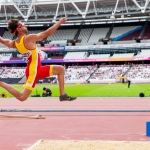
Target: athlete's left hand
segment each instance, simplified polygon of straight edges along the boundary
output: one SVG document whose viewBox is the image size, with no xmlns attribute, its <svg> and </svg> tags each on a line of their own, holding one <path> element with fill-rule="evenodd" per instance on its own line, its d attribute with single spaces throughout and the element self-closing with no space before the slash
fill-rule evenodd
<svg viewBox="0 0 150 150">
<path fill-rule="evenodd" d="M 62 24 L 64 24 L 67 20 L 67 18 L 65 17 L 62 18 L 58 21 Z"/>
</svg>

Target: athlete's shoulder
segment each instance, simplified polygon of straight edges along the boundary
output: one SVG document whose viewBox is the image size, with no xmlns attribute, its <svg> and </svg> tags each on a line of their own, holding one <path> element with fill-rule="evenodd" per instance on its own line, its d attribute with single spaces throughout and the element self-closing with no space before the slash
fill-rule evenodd
<svg viewBox="0 0 150 150">
<path fill-rule="evenodd" d="M 38 35 L 36 34 L 29 34 L 25 36 L 27 38 L 31 38 L 32 39 Z"/>
</svg>

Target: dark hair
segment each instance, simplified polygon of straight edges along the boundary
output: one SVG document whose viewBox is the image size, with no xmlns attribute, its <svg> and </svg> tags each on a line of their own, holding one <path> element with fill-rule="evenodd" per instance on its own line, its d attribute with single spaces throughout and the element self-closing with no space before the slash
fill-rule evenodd
<svg viewBox="0 0 150 150">
<path fill-rule="evenodd" d="M 44 87 L 43 90 L 46 90 L 46 87 Z"/>
<path fill-rule="evenodd" d="M 15 33 L 14 32 L 16 29 L 19 23 L 19 20 L 17 19 L 10 19 L 8 22 L 7 30 L 8 29 L 11 33 Z M 18 33 L 16 31 L 15 35 L 17 36 Z"/>
</svg>

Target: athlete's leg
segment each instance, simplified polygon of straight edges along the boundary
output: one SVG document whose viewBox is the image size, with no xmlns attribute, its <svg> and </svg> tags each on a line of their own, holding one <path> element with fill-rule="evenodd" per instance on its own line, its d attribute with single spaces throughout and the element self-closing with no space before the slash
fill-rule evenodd
<svg viewBox="0 0 150 150">
<path fill-rule="evenodd" d="M 25 101 L 29 96 L 31 94 L 32 90 L 31 90 L 24 88 L 23 89 L 21 92 L 16 89 L 12 86 L 11 85 L 4 82 L 0 81 L 0 86 L 7 90 L 7 91 L 19 100 L 21 101 Z"/>
<path fill-rule="evenodd" d="M 60 92 L 60 98 L 59 96 L 60 101 L 71 101 L 76 99 L 78 97 L 73 97 L 66 94 L 64 88 L 64 79 L 65 71 L 63 66 L 59 65 L 55 65 L 54 64 L 53 69 L 52 71 L 53 75 L 57 75 L 58 77 L 59 86 Z"/>
<path fill-rule="evenodd" d="M 41 66 L 39 69 L 39 73 L 38 77 L 40 78 L 44 78 L 49 76 L 56 75 L 58 76 L 59 87 L 60 93 L 60 98 L 59 96 L 60 101 L 71 101 L 76 99 L 77 97 L 68 96 L 65 92 L 64 87 L 64 73 L 65 75 L 64 67 L 60 65 L 51 65 L 49 66 Z"/>
<path fill-rule="evenodd" d="M 40 78 L 45 78 L 49 76 L 56 75 L 58 76 L 59 87 L 60 95 L 64 95 L 65 94 L 64 87 L 64 73 L 65 75 L 64 67 L 60 65 L 49 65 L 51 66 L 47 65 L 45 66 L 41 66 L 38 71 L 39 71 L 38 76 Z"/>
<path fill-rule="evenodd" d="M 60 65 L 53 65 L 53 69 L 52 73 L 53 75 L 57 75 L 58 77 L 59 87 L 60 95 L 64 95 L 65 94 L 64 87 L 64 76 L 65 74 L 64 67 Z"/>
<path fill-rule="evenodd" d="M 27 80 L 25 85 L 24 83 L 23 90 L 21 92 L 16 89 L 12 86 L 11 85 L 4 82 L 2 82 L 1 78 L 0 81 L 0 86 L 7 90 L 7 91 L 19 100 L 22 101 L 24 101 L 28 98 L 32 91 L 34 87 L 37 80 L 36 81 L 37 75 L 34 71 L 30 72 L 32 71 L 29 72 L 29 67 L 27 67 L 26 70 L 26 76 Z"/>
</svg>

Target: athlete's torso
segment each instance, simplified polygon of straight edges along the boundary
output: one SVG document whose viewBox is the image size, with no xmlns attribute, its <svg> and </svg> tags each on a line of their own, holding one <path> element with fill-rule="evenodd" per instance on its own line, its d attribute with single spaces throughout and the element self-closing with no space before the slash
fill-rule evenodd
<svg viewBox="0 0 150 150">
<path fill-rule="evenodd" d="M 40 53 L 38 48 L 37 47 L 34 49 L 28 49 L 25 47 L 24 40 L 24 36 L 22 36 L 19 42 L 15 41 L 15 44 L 17 49 L 19 53 L 23 54 L 27 54 L 28 56 L 27 60 L 27 64 L 30 65 L 31 63 L 35 63 L 36 67 L 40 62 Z"/>
</svg>

